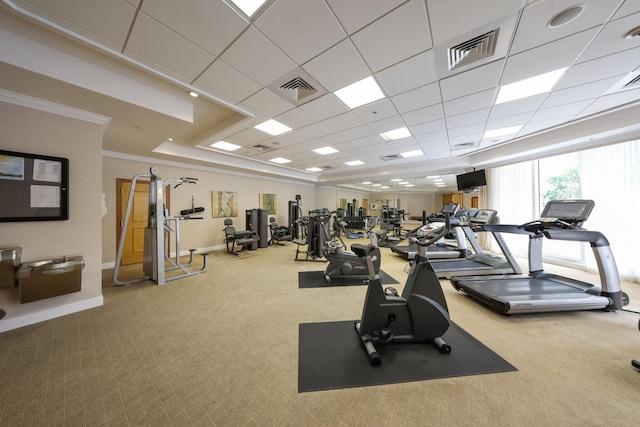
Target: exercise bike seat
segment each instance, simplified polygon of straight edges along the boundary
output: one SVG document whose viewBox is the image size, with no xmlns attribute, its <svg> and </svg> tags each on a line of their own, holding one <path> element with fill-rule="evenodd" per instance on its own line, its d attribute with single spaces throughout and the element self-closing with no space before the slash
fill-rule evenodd
<svg viewBox="0 0 640 427">
<path fill-rule="evenodd" d="M 358 257 L 362 257 L 363 258 L 367 256 L 375 250 L 377 249 L 377 247 L 373 245 L 365 245 L 355 243 L 351 245 L 351 251 L 355 253 Z"/>
</svg>

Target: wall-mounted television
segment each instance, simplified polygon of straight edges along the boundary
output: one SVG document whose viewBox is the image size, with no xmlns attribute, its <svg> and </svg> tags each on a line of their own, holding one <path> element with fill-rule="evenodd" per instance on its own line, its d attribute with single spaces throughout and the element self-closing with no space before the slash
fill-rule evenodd
<svg viewBox="0 0 640 427">
<path fill-rule="evenodd" d="M 0 150 L 0 222 L 31 221 L 67 220 L 69 216 L 69 160 L 65 158 Z"/>
<path fill-rule="evenodd" d="M 456 176 L 457 184 L 459 191 L 472 191 L 478 188 L 478 187 L 486 185 L 486 180 L 485 169 L 481 170 L 475 171 Z"/>
</svg>

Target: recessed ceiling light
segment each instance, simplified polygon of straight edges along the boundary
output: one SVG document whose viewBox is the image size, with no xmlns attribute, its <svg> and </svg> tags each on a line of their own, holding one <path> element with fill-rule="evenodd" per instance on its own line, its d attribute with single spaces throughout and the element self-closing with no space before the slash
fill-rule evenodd
<svg viewBox="0 0 640 427">
<path fill-rule="evenodd" d="M 211 147 L 221 149 L 227 151 L 232 151 L 242 147 L 241 146 L 223 141 L 219 141 L 215 143 L 210 145 Z"/>
<path fill-rule="evenodd" d="M 426 176 L 427 179 L 432 179 L 439 178 L 439 175 L 433 175 L 429 176 Z"/>
<path fill-rule="evenodd" d="M 338 152 L 339 151 L 329 146 L 326 147 L 324 147 L 312 150 L 313 151 L 319 154 L 324 155 L 330 154 Z"/>
<path fill-rule="evenodd" d="M 402 181 L 398 183 L 400 184 L 398 185 L 405 185 L 410 183 L 407 181 Z"/>
<path fill-rule="evenodd" d="M 277 158 L 271 159 L 270 161 L 275 163 L 282 164 L 288 163 L 292 161 L 291 160 L 279 157 Z"/>
<path fill-rule="evenodd" d="M 392 179 L 389 181 L 394 182 L 398 182 L 403 180 L 401 179 Z"/>
<path fill-rule="evenodd" d="M 346 104 L 349 108 L 353 109 L 380 99 L 385 98 L 384 94 L 374 79 L 371 76 L 364 79 L 338 90 L 333 93 Z"/>
<path fill-rule="evenodd" d="M 502 86 L 499 91 L 495 104 L 499 104 L 516 100 L 543 93 L 549 92 L 561 77 L 568 67 L 566 67 L 516 82 Z"/>
<path fill-rule="evenodd" d="M 189 95 L 192 97 L 196 98 L 200 95 L 197 92 L 193 91 L 189 91 Z"/>
<path fill-rule="evenodd" d="M 640 37 L 640 27 L 637 27 L 627 33 L 626 38 L 627 39 L 634 39 Z"/>
<path fill-rule="evenodd" d="M 378 183 L 371 185 L 374 187 L 379 187 L 382 185 Z"/>
<path fill-rule="evenodd" d="M 312 167 L 304 169 L 310 172 L 318 172 L 322 171 L 322 169 L 317 167 Z"/>
<path fill-rule="evenodd" d="M 387 186 L 382 186 L 379 188 L 383 189 L 387 189 L 391 187 Z"/>
<path fill-rule="evenodd" d="M 169 137 L 171 138 L 168 138 L 168 141 L 173 141 L 173 138 Z"/>
<path fill-rule="evenodd" d="M 367 185 L 372 183 L 370 181 L 366 181 L 361 183 L 362 184 Z"/>
<path fill-rule="evenodd" d="M 522 127 L 522 125 L 517 125 L 519 126 L 514 126 L 502 128 L 491 130 L 487 130 L 484 135 L 483 139 L 498 137 L 516 134 Z"/>
<path fill-rule="evenodd" d="M 356 160 L 354 161 L 345 162 L 346 165 L 353 166 L 362 165 L 365 163 L 359 160 Z"/>
<path fill-rule="evenodd" d="M 402 157 L 406 158 L 420 156 L 424 154 L 422 150 L 414 150 L 408 152 L 400 153 Z"/>
<path fill-rule="evenodd" d="M 412 184 L 409 184 L 405 185 L 405 187 L 413 187 L 416 185 Z"/>
<path fill-rule="evenodd" d="M 577 5 L 579 6 L 573 6 L 557 14 L 549 21 L 548 26 L 551 28 L 556 28 L 566 24 L 572 21 L 578 17 L 584 10 L 583 6 Z"/>
<path fill-rule="evenodd" d="M 242 11 L 246 16 L 250 18 L 263 4 L 267 0 L 228 0 L 227 4 Z"/>
<path fill-rule="evenodd" d="M 411 135 L 410 131 L 405 127 L 400 128 L 385 132 L 379 134 L 386 141 L 390 141 L 407 137 L 411 136 Z"/>
<path fill-rule="evenodd" d="M 270 134 L 275 136 L 289 131 L 293 129 L 275 120 L 271 119 L 253 127 L 257 129 Z"/>
</svg>

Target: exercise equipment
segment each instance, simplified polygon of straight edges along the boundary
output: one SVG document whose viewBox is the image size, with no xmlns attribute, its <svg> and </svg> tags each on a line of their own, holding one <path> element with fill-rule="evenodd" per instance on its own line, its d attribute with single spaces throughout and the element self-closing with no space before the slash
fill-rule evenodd
<svg viewBox="0 0 640 427">
<path fill-rule="evenodd" d="M 225 227 L 223 230 L 225 234 L 225 241 L 227 250 L 229 253 L 237 256 L 239 251 L 235 252 L 235 247 L 239 247 L 241 251 L 248 249 L 257 249 L 257 244 L 261 237 L 253 230 L 236 230 L 231 219 L 228 218 L 224 220 Z"/>
<path fill-rule="evenodd" d="M 295 261 L 317 261 L 326 262 L 324 258 L 326 247 L 326 242 L 332 239 L 329 231 L 330 211 L 326 208 L 311 210 L 308 215 L 297 219 L 298 229 L 302 231 L 302 238 L 294 238 L 293 242 L 297 245 L 295 257 Z M 304 259 L 300 258 L 302 254 L 306 255 Z M 306 246 L 306 250 L 301 249 Z"/>
<path fill-rule="evenodd" d="M 367 291 L 361 319 L 354 322 L 356 330 L 372 365 L 377 366 L 381 364 L 381 358 L 375 346 L 396 343 L 421 342 L 433 342 L 443 354 L 449 354 L 452 348 L 441 338 L 450 326 L 450 322 L 447 304 L 440 283 L 427 258 L 425 248 L 443 236 L 446 229 L 442 227 L 416 240 L 418 252 L 400 297 L 394 288 L 383 288 L 379 278 L 375 278 L 371 254 L 376 248 L 370 245 L 353 245 L 354 252 L 366 259 L 370 278 L 365 281 Z"/>
<path fill-rule="evenodd" d="M 452 277 L 450 281 L 456 290 L 462 291 L 501 314 L 587 310 L 603 309 L 609 311 L 616 311 L 628 304 L 628 297 L 621 289 L 620 281 L 613 254 L 608 241 L 602 233 L 583 229 L 582 225 L 588 218 L 595 204 L 592 200 L 553 200 L 546 204 L 540 219 L 520 225 L 483 225 L 484 230 L 498 231 L 529 236 L 529 274 L 516 276 Z M 545 239 L 590 243 L 599 270 L 600 286 L 543 271 L 542 246 Z"/>
<path fill-rule="evenodd" d="M 350 276 L 361 276 L 363 279 L 370 276 L 367 261 L 364 257 L 358 255 L 353 249 L 357 244 L 353 244 L 350 251 L 345 250 L 344 242 L 333 240 L 327 242 L 324 256 L 329 263 L 325 270 L 325 280 L 329 283 L 332 278 Z M 372 261 L 374 277 L 378 277 L 381 260 L 381 253 L 377 243 L 375 229 L 377 222 L 377 218 L 369 217 L 364 231 L 369 234 L 371 241 L 370 247 L 374 248 L 368 254 Z"/>
<path fill-rule="evenodd" d="M 170 216 L 164 205 L 164 187 L 176 183 L 175 188 L 184 183 L 196 184 L 197 178 L 181 177 L 163 181 L 159 175 L 156 167 L 150 167 L 150 174 L 137 174 L 132 178 L 123 225 L 117 252 L 113 280 L 116 285 L 123 286 L 150 280 L 155 281 L 158 285 L 162 285 L 169 281 L 203 273 L 207 267 L 208 254 L 201 254 L 203 258 L 203 265 L 201 269 L 196 271 L 188 270 L 193 261 L 195 249 L 189 249 L 190 255 L 189 262 L 185 264 L 180 262 L 180 221 L 185 220 L 203 219 L 189 215 L 177 217 Z M 144 232 L 143 269 L 144 276 L 139 278 L 127 281 L 122 281 L 118 278 L 127 231 L 132 209 L 136 184 L 140 178 L 149 178 L 148 222 Z M 175 261 L 169 254 L 170 233 L 175 235 Z M 166 272 L 182 270 L 181 274 L 174 275 L 167 277 Z M 170 223 L 174 224 L 172 229 Z"/>
<path fill-rule="evenodd" d="M 465 224 L 455 225 L 461 229 L 472 248 L 472 252 L 463 258 L 430 258 L 434 270 L 439 278 L 448 278 L 455 276 L 493 275 L 497 274 L 508 275 L 521 274 L 522 270 L 507 245 L 500 232 L 503 228 L 490 228 L 490 224 L 496 224 L 500 221 L 495 210 L 486 209 L 481 209 Z M 490 232 L 500 248 L 502 255 L 485 253 L 477 241 L 476 234 L 482 232 Z M 445 235 L 452 229 L 447 225 L 449 229 Z"/>
<path fill-rule="evenodd" d="M 291 241 L 293 237 L 289 234 L 290 228 L 286 226 L 279 226 L 276 222 L 275 217 L 270 217 L 269 222 L 270 238 L 268 244 L 271 245 L 283 245 L 282 241 Z"/>
<path fill-rule="evenodd" d="M 443 206 L 441 212 L 433 214 L 428 217 L 423 217 L 424 221 L 423 225 L 432 224 L 436 227 L 445 223 L 445 211 L 454 212 L 450 217 L 450 224 L 456 241 L 456 245 L 449 244 L 445 241 L 446 235 L 438 241 L 427 248 L 427 255 L 430 260 L 441 259 L 463 258 L 472 253 L 467 248 L 467 234 L 464 228 L 467 217 L 467 210 L 460 211 L 458 203 L 450 203 Z M 407 260 L 412 260 L 417 252 L 417 245 L 413 244 L 401 245 L 392 246 L 391 251 L 403 258 Z M 408 232 L 411 236 L 421 232 L 422 226 Z M 475 244 L 476 241 L 475 234 L 471 233 L 470 238 Z M 477 246 L 472 243 L 475 248 Z"/>
<path fill-rule="evenodd" d="M 631 361 L 632 366 L 640 370 L 640 361 L 634 359 L 634 360 Z M 638 323 L 638 328 L 640 331 L 640 320 Z"/>
</svg>

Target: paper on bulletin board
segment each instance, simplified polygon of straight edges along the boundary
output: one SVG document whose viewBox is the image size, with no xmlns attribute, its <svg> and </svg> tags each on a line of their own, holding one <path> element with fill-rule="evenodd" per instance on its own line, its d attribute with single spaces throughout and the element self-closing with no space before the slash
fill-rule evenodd
<svg viewBox="0 0 640 427">
<path fill-rule="evenodd" d="M 33 180 L 36 181 L 53 182 L 60 183 L 61 179 L 62 163 L 58 161 L 54 161 L 38 159 L 34 159 L 33 166 Z"/>
<path fill-rule="evenodd" d="M 49 186 L 31 185 L 30 204 L 31 208 L 60 208 L 60 187 L 54 186 Z"/>
</svg>

